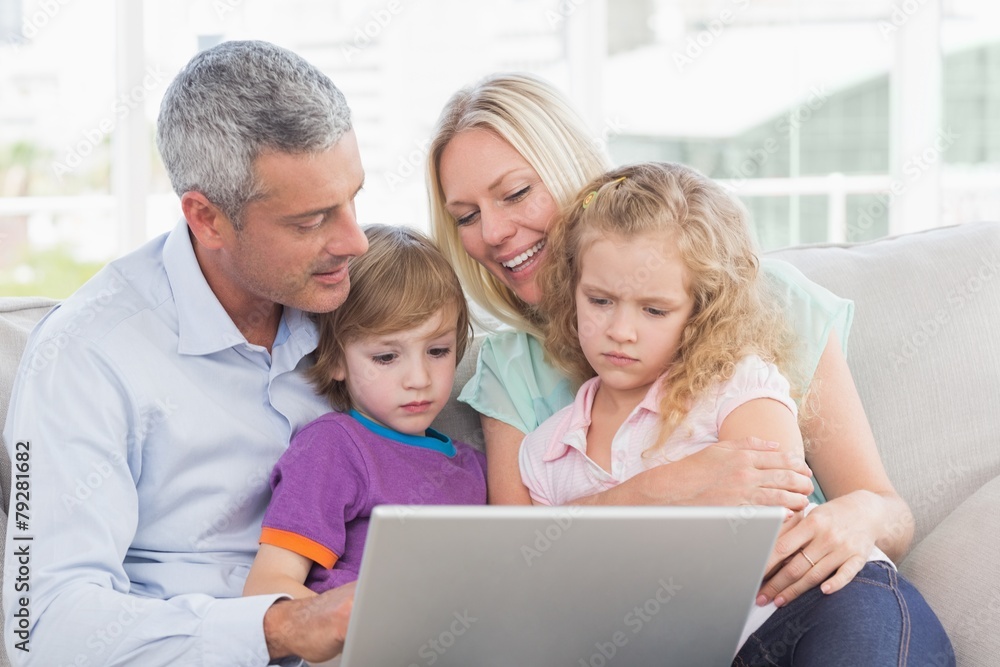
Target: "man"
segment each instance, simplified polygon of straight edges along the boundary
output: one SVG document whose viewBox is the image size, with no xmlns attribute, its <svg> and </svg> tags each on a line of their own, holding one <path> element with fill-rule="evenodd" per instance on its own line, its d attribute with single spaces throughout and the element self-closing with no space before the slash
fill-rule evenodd
<svg viewBox="0 0 1000 667">
<path fill-rule="evenodd" d="M 259 665 L 290 656 L 322 661 L 341 651 L 353 593 L 353 585 L 298 601 L 275 596 L 239 597 L 256 549 L 261 520 L 269 495 L 267 474 L 298 428 L 329 409 L 302 376 L 318 336 L 305 312 L 328 312 L 341 305 L 349 292 L 348 260 L 366 251 L 368 242 L 356 223 L 354 200 L 365 178 L 344 96 L 325 75 L 296 55 L 264 42 L 228 42 L 196 55 L 169 87 L 162 104 L 156 140 L 175 190 L 181 198 L 184 220 L 170 233 L 113 262 L 45 318 L 31 336 L 17 378 L 3 439 L 30 492 L 26 522 L 9 524 L 3 600 L 7 650 L 14 665 Z"/>
</svg>

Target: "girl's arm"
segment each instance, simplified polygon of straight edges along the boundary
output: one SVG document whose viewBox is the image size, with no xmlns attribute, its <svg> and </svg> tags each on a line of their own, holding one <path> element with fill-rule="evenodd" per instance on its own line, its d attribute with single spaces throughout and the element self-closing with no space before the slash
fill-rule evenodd
<svg viewBox="0 0 1000 667">
<path fill-rule="evenodd" d="M 807 494 L 812 492 L 809 469 L 800 455 L 779 451 L 775 445 L 758 438 L 749 437 L 715 444 L 678 462 L 644 471 L 609 490 L 575 500 L 574 505 L 734 505 L 755 503 L 801 509 L 807 505 Z M 522 482 L 518 462 L 518 453 L 524 434 L 509 424 L 481 415 L 487 459 L 488 500 L 490 504 L 529 505 L 531 501 L 528 491 Z"/>
<path fill-rule="evenodd" d="M 244 596 L 281 593 L 290 595 L 294 598 L 303 598 L 315 596 L 315 592 L 307 588 L 304 584 L 312 565 L 312 560 L 284 548 L 268 544 L 261 544 L 251 568 L 243 592 Z"/>
<path fill-rule="evenodd" d="M 831 334 L 814 377 L 811 401 L 818 407 L 817 414 L 803 426 L 810 444 L 809 461 L 828 499 L 794 527 L 779 537 L 770 566 L 804 548 L 817 567 L 808 567 L 801 558 L 790 559 L 761 589 L 762 601 L 774 600 L 781 605 L 822 582 L 823 593 L 831 593 L 845 586 L 865 564 L 874 546 L 879 546 L 890 558 L 899 559 L 912 541 L 914 522 L 908 506 L 895 490 L 884 469 L 855 385 L 835 334 Z"/>
</svg>

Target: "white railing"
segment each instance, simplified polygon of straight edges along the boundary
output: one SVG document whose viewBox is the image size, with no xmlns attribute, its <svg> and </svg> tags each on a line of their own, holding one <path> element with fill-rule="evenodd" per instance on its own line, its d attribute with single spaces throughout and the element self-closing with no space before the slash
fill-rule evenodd
<svg viewBox="0 0 1000 667">
<path fill-rule="evenodd" d="M 896 180 L 885 174 L 867 175 L 848 175 L 834 173 L 824 176 L 785 178 L 725 179 L 718 181 L 739 197 L 785 197 L 811 195 L 828 196 L 826 241 L 831 242 L 855 241 L 858 226 L 863 226 L 865 220 L 851 221 L 847 220 L 847 196 L 859 194 L 884 195 L 879 200 L 890 208 L 898 196 L 922 186 L 918 176 L 910 180 Z M 913 219 L 906 220 L 904 227 L 889 230 L 893 233 L 901 233 L 983 219 L 1000 219 L 1000 171 L 950 173 L 946 171 L 942 176 L 943 210 L 935 213 L 928 211 Z M 799 220 L 793 218 L 790 222 L 790 245 L 800 243 Z M 967 203 L 972 198 L 975 204 L 963 212 L 961 203 Z"/>
</svg>

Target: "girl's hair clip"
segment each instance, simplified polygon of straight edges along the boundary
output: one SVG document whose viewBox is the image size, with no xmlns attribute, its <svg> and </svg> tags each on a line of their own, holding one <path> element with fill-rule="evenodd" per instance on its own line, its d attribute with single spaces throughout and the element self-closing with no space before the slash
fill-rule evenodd
<svg viewBox="0 0 1000 667">
<path fill-rule="evenodd" d="M 595 190 L 588 193 L 584 199 L 582 203 L 582 208 L 586 210 L 596 197 L 599 191 Z M 622 182 L 627 179 L 627 176 L 623 176 L 618 178 L 611 182 L 611 184 L 618 184 Z"/>
</svg>

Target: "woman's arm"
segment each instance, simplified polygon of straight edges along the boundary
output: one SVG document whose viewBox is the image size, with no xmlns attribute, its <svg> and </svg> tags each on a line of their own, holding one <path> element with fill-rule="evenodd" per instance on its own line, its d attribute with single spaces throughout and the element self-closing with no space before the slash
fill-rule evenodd
<svg viewBox="0 0 1000 667">
<path fill-rule="evenodd" d="M 809 470 L 801 456 L 779 451 L 776 443 L 748 437 L 715 444 L 678 462 L 646 470 L 610 490 L 575 500 L 574 504 L 587 505 L 725 505 L 754 504 L 778 505 L 800 510 L 807 505 L 807 495 L 812 492 Z M 525 435 L 511 425 L 481 415 L 486 446 L 488 493 L 489 504 L 531 505 L 530 496 L 521 479 L 517 453 Z"/>
<path fill-rule="evenodd" d="M 805 423 L 804 430 L 808 443 L 808 459 L 817 479 L 829 500 L 779 537 L 769 568 L 803 549 L 817 566 L 812 567 L 799 558 L 790 559 L 762 588 L 760 601 L 774 600 L 781 605 L 822 582 L 823 593 L 831 593 L 845 586 L 865 564 L 874 545 L 895 560 L 904 554 L 913 536 L 913 518 L 907 505 L 896 492 L 886 474 L 857 391 L 836 335 L 832 333 L 820 359 L 808 401 L 817 413 Z"/>
<path fill-rule="evenodd" d="M 489 504 L 506 505 L 532 505 L 527 487 L 523 484 L 520 473 L 518 459 L 519 449 L 525 434 L 510 425 L 496 419 L 480 415 L 484 436 L 487 461 L 487 487 Z"/>
<path fill-rule="evenodd" d="M 243 596 L 280 593 L 288 594 L 295 598 L 303 598 L 317 595 L 304 585 L 312 564 L 311 560 L 290 550 L 269 544 L 261 544 L 247 578 L 243 592 Z"/>
</svg>

